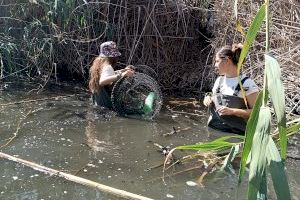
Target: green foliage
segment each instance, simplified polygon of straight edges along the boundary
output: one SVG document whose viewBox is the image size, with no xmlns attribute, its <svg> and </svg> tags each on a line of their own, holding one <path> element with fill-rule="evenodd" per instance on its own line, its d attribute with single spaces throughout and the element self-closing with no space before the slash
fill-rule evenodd
<svg viewBox="0 0 300 200">
<path fill-rule="evenodd" d="M 246 164 L 249 154 L 250 154 L 253 142 L 253 138 L 255 133 L 257 124 L 259 119 L 259 111 L 261 107 L 263 98 L 263 94 L 264 93 L 260 92 L 256 100 L 255 104 L 253 108 L 249 119 L 248 120 L 246 128 L 246 134 L 241 160 L 241 164 L 239 176 L 239 182 L 241 182 L 242 176 L 243 178 L 245 172 Z"/>
<path fill-rule="evenodd" d="M 269 144 L 267 146 L 267 158 L 269 169 L 272 179 L 273 184 L 277 197 L 278 200 L 284 200 L 291 199 L 290 193 L 288 185 L 288 182 L 284 167 L 284 164 L 281 159 L 277 148 L 272 138 L 270 136 L 269 140 Z"/>
<path fill-rule="evenodd" d="M 269 55 L 265 55 L 265 79 L 263 91 L 263 95 L 260 94 L 255 105 L 247 125 L 245 144 L 242 155 L 242 159 L 240 171 L 239 182 L 240 183 L 245 171 L 246 161 L 251 150 L 251 156 L 249 174 L 248 197 L 249 200 L 260 199 L 267 199 L 267 173 L 266 168 L 269 167 L 275 189 L 278 199 L 290 199 L 290 194 L 287 179 L 285 174 L 283 162 L 278 154 L 277 148 L 270 136 L 271 122 L 271 113 L 269 108 L 265 106 L 267 100 L 268 94 L 270 94 L 277 118 L 280 139 L 281 157 L 285 160 L 287 147 L 286 122 L 285 110 L 284 89 L 280 77 L 281 79 L 280 67 L 277 61 Z M 245 44 L 238 65 L 238 72 L 240 72 L 240 68 L 249 48 L 257 34 L 259 30 L 263 20 L 267 14 L 266 10 L 268 11 L 269 2 L 267 0 L 264 5 L 260 8 L 253 21 L 247 34 Z M 267 28 L 266 40 L 268 40 L 268 30 Z M 268 27 L 268 16 L 266 18 Z M 279 179 L 277 175 L 281 176 Z M 253 136 L 253 130 L 255 131 Z M 268 46 L 266 48 L 268 51 Z"/>
<path fill-rule="evenodd" d="M 181 150 L 188 150 L 205 151 L 223 151 L 229 149 L 234 145 L 237 144 L 227 141 L 230 139 L 242 139 L 245 137 L 241 136 L 225 136 L 212 141 L 212 142 L 197 144 L 192 145 L 188 145 L 180 146 L 176 147 L 176 149 Z"/>
<path fill-rule="evenodd" d="M 249 170 L 249 175 L 248 198 L 250 200 L 255 199 L 259 196 L 267 196 L 262 192 L 266 191 L 265 189 L 261 190 L 262 188 L 266 188 L 266 182 L 264 177 L 266 173 L 267 164 L 267 160 L 266 156 L 267 146 L 269 142 L 269 138 L 271 126 L 271 113 L 269 107 L 261 107 L 259 111 L 257 124 L 255 126 L 255 132 L 251 149 L 251 158 Z"/>
<path fill-rule="evenodd" d="M 242 64 L 243 62 L 246 57 L 251 46 L 258 32 L 263 21 L 265 17 L 265 4 L 263 4 L 260 8 L 251 24 L 249 29 L 247 32 L 245 41 L 242 49 L 237 67 L 238 72 L 239 74 L 242 66 Z"/>
<path fill-rule="evenodd" d="M 227 155 L 221 168 L 219 169 L 222 171 L 228 168 L 229 164 L 234 160 L 238 153 L 239 155 L 240 151 L 240 144 L 235 144 L 237 145 L 232 146 L 230 151 L 228 155 Z"/>
<path fill-rule="evenodd" d="M 287 136 L 290 136 L 296 133 L 299 133 L 300 131 L 300 118 L 293 120 L 287 123 L 288 127 L 287 128 L 286 134 L 287 132 Z"/>
<path fill-rule="evenodd" d="M 273 105 L 277 118 L 278 125 L 279 131 L 280 141 L 281 155 L 282 159 L 286 159 L 287 142 L 286 129 L 286 125 L 285 104 L 285 100 L 283 84 L 282 85 L 280 67 L 277 61 L 272 57 L 268 55 L 265 55 L 265 69 L 267 77 L 267 83 L 268 89 Z"/>
<path fill-rule="evenodd" d="M 93 12 L 89 13 L 83 10 L 76 14 L 72 13 L 78 5 L 82 5 L 83 2 L 68 0 L 45 0 L 27 1 L 13 0 L 9 6 L 5 6 L 7 9 L 4 15 L 6 17 L 0 20 L 4 22 L 5 28 L 0 30 L 0 52 L 4 65 L 4 69 L 5 77 L 11 75 L 18 70 L 24 72 L 29 76 L 39 74 L 42 79 L 45 75 L 50 76 L 54 65 L 58 63 L 62 63 L 72 69 L 78 67 L 73 63 L 82 62 L 65 55 L 69 52 L 75 49 L 81 49 L 80 45 L 71 44 L 65 41 L 73 38 L 71 37 L 80 37 L 81 34 L 88 34 L 81 27 L 89 26 L 88 15 L 93 15 Z"/>
</svg>

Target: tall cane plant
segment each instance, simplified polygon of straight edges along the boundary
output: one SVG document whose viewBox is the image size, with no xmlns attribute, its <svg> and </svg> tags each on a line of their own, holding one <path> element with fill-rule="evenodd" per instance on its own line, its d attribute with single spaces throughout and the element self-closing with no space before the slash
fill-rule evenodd
<svg viewBox="0 0 300 200">
<path fill-rule="evenodd" d="M 291 198 L 287 178 L 284 167 L 284 161 L 286 158 L 287 144 L 286 121 L 284 88 L 281 79 L 280 67 L 276 59 L 269 54 L 269 0 L 266 0 L 257 13 L 247 33 L 240 59 L 238 63 L 238 73 L 240 71 L 243 61 L 264 19 L 266 22 L 266 35 L 264 79 L 264 83 L 262 93 L 257 99 L 246 128 L 246 135 L 242 154 L 239 178 L 239 183 L 240 183 L 244 175 L 247 160 L 250 160 L 249 173 L 248 195 L 248 199 L 267 199 L 267 175 L 269 171 L 272 178 L 274 188 L 278 199 L 283 199 L 287 200 Z M 279 132 L 280 144 L 280 154 L 271 135 L 271 120 L 272 120 L 270 108 L 267 104 L 269 97 L 271 99 L 277 119 L 277 124 Z"/>
</svg>

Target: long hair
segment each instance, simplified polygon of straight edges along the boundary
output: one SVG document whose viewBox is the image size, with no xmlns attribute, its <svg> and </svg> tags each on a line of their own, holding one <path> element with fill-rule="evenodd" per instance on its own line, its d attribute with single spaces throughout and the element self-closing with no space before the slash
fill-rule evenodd
<svg viewBox="0 0 300 200">
<path fill-rule="evenodd" d="M 114 67 L 115 63 L 116 63 L 116 59 L 115 58 L 101 57 L 99 56 L 95 58 L 89 71 L 89 90 L 93 93 L 99 91 L 100 87 L 99 82 L 102 70 L 102 69 L 104 65 L 103 65 L 106 61 Z"/>
</svg>

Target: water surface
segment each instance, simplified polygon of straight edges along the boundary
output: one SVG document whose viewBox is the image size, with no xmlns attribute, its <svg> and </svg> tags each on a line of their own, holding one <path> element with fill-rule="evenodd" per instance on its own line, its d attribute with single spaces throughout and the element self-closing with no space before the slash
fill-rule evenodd
<svg viewBox="0 0 300 200">
<path fill-rule="evenodd" d="M 207 117 L 206 110 L 194 99 L 166 99 L 163 110 L 157 119 L 153 121 L 146 121 L 130 118 L 121 117 L 112 112 L 94 108 L 90 104 L 89 96 L 84 89 L 71 86 L 49 86 L 37 94 L 34 84 L 23 84 L 7 83 L 1 87 L 0 105 L 0 145 L 5 145 L 17 130 L 17 137 L 1 148 L 2 152 L 52 168 L 120 189 L 155 199 L 233 199 L 238 195 L 240 199 L 246 199 L 246 186 L 245 182 L 237 192 L 237 175 L 230 173 L 212 173 L 205 177 L 203 186 L 188 186 L 187 181 L 197 182 L 204 169 L 198 169 L 180 173 L 188 167 L 181 164 L 176 165 L 166 172 L 164 182 L 161 178 L 163 174 L 161 165 L 165 158 L 154 143 L 172 148 L 178 145 L 189 144 L 212 140 L 225 134 L 209 129 L 205 126 Z M 67 181 L 61 178 L 44 174 L 17 163 L 1 159 L 0 163 L 1 171 L 0 199 L 122 199 L 85 186 Z M 293 160 L 287 164 L 289 178 L 293 199 L 299 199 L 300 173 L 297 161 Z M 30 102 L 7 105 L 3 104 L 30 100 L 45 99 Z M 183 152 L 175 152 L 175 156 L 179 157 L 188 154 Z M 270 199 L 274 199 L 274 193 L 270 192 Z"/>
</svg>

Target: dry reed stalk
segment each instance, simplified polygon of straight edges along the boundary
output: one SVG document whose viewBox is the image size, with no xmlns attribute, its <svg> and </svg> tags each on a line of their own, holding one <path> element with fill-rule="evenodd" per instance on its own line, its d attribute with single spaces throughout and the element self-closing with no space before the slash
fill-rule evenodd
<svg viewBox="0 0 300 200">
<path fill-rule="evenodd" d="M 37 164 L 33 162 L 22 159 L 0 152 L 0 158 L 3 158 L 26 166 L 43 173 L 47 174 L 51 176 L 57 176 L 73 182 L 81 184 L 92 188 L 97 189 L 105 193 L 113 194 L 113 195 L 121 197 L 128 199 L 143 200 L 150 200 L 152 199 L 139 195 L 135 194 L 122 190 L 121 190 L 101 184 L 93 181 L 76 176 L 66 173 L 50 168 Z"/>
</svg>

